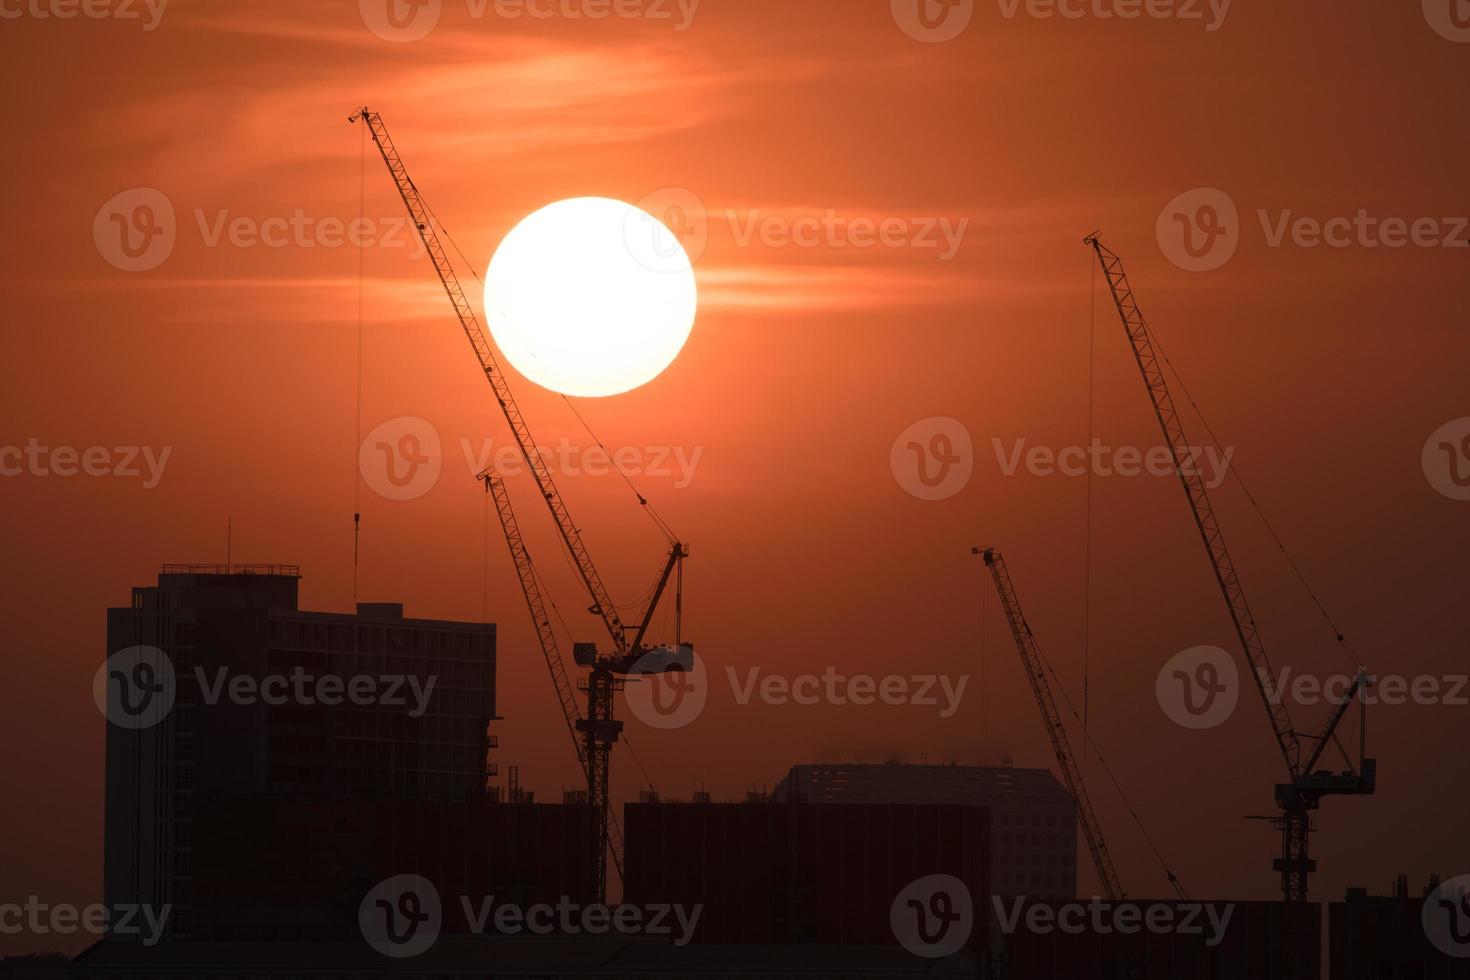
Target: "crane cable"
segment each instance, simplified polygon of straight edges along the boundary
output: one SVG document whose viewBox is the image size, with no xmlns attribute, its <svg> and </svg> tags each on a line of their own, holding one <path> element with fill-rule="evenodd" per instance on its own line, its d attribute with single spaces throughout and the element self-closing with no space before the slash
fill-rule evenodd
<svg viewBox="0 0 1470 980">
<path fill-rule="evenodd" d="M 1260 505 L 1237 466 L 1230 464 L 1227 469 L 1249 502 L 1253 510 L 1282 554 L 1300 584 L 1333 634 L 1340 650 L 1355 673 L 1363 665 L 1342 630 L 1329 612 Z M 1198 405 L 1178 369 L 1174 366 L 1157 334 L 1150 328 L 1150 337 L 1160 357 L 1216 448 L 1222 445 L 1209 422 Z M 1351 758 L 1335 731 L 1331 735 L 1332 742 L 1342 756 L 1350 770 L 1356 771 Z"/>
<path fill-rule="evenodd" d="M 614 463 L 614 468 L 633 494 L 652 522 L 666 537 L 671 544 L 679 540 L 670 527 L 624 471 Z M 481 292 L 486 303 L 493 302 L 484 289 L 484 282 L 457 243 L 448 229 L 428 202 L 419 191 L 420 200 L 437 229 L 443 234 L 472 276 L 481 286 Z M 594 442 L 611 463 L 612 457 L 604 444 L 565 393 L 560 395 L 562 399 Z M 496 305 L 505 322 L 513 324 L 513 320 L 505 309 Z"/>
<path fill-rule="evenodd" d="M 1087 422 L 1088 439 L 1087 448 L 1089 462 L 1086 468 L 1086 505 L 1084 559 L 1083 659 L 1082 726 L 1084 733 L 1088 730 L 1090 722 L 1090 661 L 1093 522 L 1093 466 L 1090 461 L 1095 430 L 1094 408 L 1095 404 L 1096 279 L 1098 264 L 1089 256 L 1088 261 L 1091 272 L 1089 294 L 1090 304 L 1088 356 L 1088 399 Z M 1083 740 L 1083 758 L 1087 759 L 1088 739 Z"/>
<path fill-rule="evenodd" d="M 354 451 L 353 576 L 353 599 L 355 604 L 358 598 L 360 546 L 361 494 L 361 457 L 363 398 L 363 377 L 365 261 L 365 241 L 360 239 L 358 243 L 358 297 L 356 375 L 356 406 Z M 363 225 L 365 217 L 366 151 L 367 126 L 361 127 L 360 158 L 359 229 Z"/>
<path fill-rule="evenodd" d="M 620 466 L 615 468 L 657 528 L 673 543 L 678 540 L 669 526 L 641 493 Z M 482 287 L 482 296 L 484 283 L 447 228 L 420 191 L 419 196 L 428 214 L 438 229 L 450 243 L 474 278 Z M 562 398 L 594 441 L 611 460 L 605 446 L 564 393 Z M 655 788 L 641 762 L 625 735 L 622 741 L 651 791 Z M 548 591 L 543 593 L 547 598 L 570 641 L 570 632 L 562 615 Z M 570 561 L 571 557 L 564 541 L 560 541 L 562 555 Z M 532 572 L 540 578 L 533 565 Z"/>
<path fill-rule="evenodd" d="M 1084 743 L 1091 746 L 1102 768 L 1127 809 L 1172 886 L 1187 900 L 1188 896 L 1183 886 L 1162 855 L 1147 827 L 1137 812 L 1106 759 L 1085 727 L 1081 729 Z M 1082 719 L 1067 693 L 1065 685 L 1047 659 L 1039 644 L 1035 644 L 1035 650 L 1045 671 L 1050 675 L 1074 719 L 1080 724 Z M 1029 623 L 1026 628 L 1030 632 Z"/>
<path fill-rule="evenodd" d="M 1257 516 L 1286 560 L 1301 585 L 1332 632 L 1344 655 L 1355 668 L 1360 665 L 1354 650 L 1312 586 L 1246 483 L 1237 466 L 1232 464 L 1227 467 L 1230 474 L 1242 490 Z M 1207 419 L 1203 414 L 1176 367 L 1172 363 L 1157 334 L 1150 330 L 1153 342 L 1165 364 L 1214 445 L 1220 447 L 1221 443 Z"/>
</svg>

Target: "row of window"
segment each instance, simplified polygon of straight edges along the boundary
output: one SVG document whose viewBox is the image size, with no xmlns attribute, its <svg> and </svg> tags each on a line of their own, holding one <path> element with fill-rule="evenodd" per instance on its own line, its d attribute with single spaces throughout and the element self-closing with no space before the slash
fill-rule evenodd
<svg viewBox="0 0 1470 980">
<path fill-rule="evenodd" d="M 996 813 L 994 823 L 999 826 L 1034 827 L 1062 827 L 1069 828 L 1074 825 L 1073 820 L 1070 816 L 1029 814 Z"/>
<path fill-rule="evenodd" d="M 1060 847 L 1064 849 L 1071 849 L 1075 842 L 1071 837 L 1066 836 L 1031 834 L 1029 840 L 1029 846 L 1038 847 L 1044 846 L 1053 848 Z M 1015 846 L 1026 846 L 1028 842 L 1027 835 L 1023 834 L 1012 835 L 1008 834 L 999 834 L 998 839 L 998 844 L 1003 846 L 1010 845 L 1014 842 Z"/>
<path fill-rule="evenodd" d="M 1026 854 L 1017 854 L 1010 852 L 1000 852 L 995 855 L 997 865 L 1004 866 L 1013 864 L 1021 866 L 1039 866 L 1043 864 L 1049 866 L 1068 865 L 1072 863 L 1071 854 L 1063 855 L 1054 851 L 1043 854 L 1039 852 L 1030 852 Z"/>
<path fill-rule="evenodd" d="M 271 619 L 267 635 L 271 644 L 305 650 L 383 652 L 417 656 L 431 655 L 462 659 L 487 659 L 493 656 L 493 640 L 490 635 L 460 631 L 329 623 L 295 620 Z"/>
<path fill-rule="evenodd" d="M 1053 891 L 1072 888 L 1072 883 L 1062 876 L 1034 874 L 1012 874 L 1008 872 L 1002 872 L 997 877 L 997 885 L 1002 890 L 1010 888 L 1029 888 L 1035 890 L 1047 889 Z"/>
</svg>

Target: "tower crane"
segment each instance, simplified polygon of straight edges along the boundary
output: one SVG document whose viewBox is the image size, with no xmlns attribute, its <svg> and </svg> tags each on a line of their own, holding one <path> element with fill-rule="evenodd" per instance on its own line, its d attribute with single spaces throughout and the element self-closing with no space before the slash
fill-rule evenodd
<svg viewBox="0 0 1470 980">
<path fill-rule="evenodd" d="M 434 216 L 407 171 L 379 114 L 363 106 L 348 118 L 350 124 L 365 124 L 394 182 L 466 336 L 512 432 L 522 456 L 592 603 L 588 610 L 601 619 L 613 643 L 610 655 L 598 655 L 594 644 L 575 644 L 574 660 L 590 670 L 584 684 L 588 701 L 587 717 L 576 721 L 576 728 L 583 736 L 589 802 L 599 816 L 595 884 L 598 901 L 605 901 L 611 811 L 608 778 L 611 745 L 617 741 L 623 724 L 613 719 L 613 698 L 625 675 L 641 672 L 639 662 L 647 652 L 642 643 L 659 601 L 673 571 L 689 553 L 686 544 L 673 539 L 667 561 L 638 628 L 631 639 L 553 479 L 549 465 L 538 448 L 488 340 L 440 240 Z M 692 646 L 676 642 L 678 651 L 692 653 Z"/>
<path fill-rule="evenodd" d="M 993 547 L 972 548 L 972 553 L 981 555 L 992 574 L 999 597 L 1054 751 L 1064 783 L 1075 804 L 1078 821 L 1098 874 L 1105 897 L 1111 900 L 1120 900 L 1125 896 L 1095 813 L 1087 793 L 1080 768 L 1072 751 L 1047 678 L 1039 646 L 1021 609 L 1018 597 L 1003 557 Z"/>
<path fill-rule="evenodd" d="M 1096 232 L 1083 240 L 1093 250 L 1105 277 L 1200 534 L 1250 671 L 1267 713 L 1287 774 L 1287 781 L 1275 785 L 1275 799 L 1281 815 L 1272 822 L 1281 835 L 1281 855 L 1272 865 L 1280 873 L 1283 896 L 1287 902 L 1306 902 L 1309 876 L 1317 865 L 1309 856 L 1309 836 L 1312 829 L 1311 812 L 1319 808 L 1322 797 L 1330 795 L 1372 795 L 1376 787 L 1376 760 L 1365 756 L 1366 723 L 1360 731 L 1359 765 L 1338 773 L 1316 770 L 1316 766 L 1354 698 L 1370 683 L 1366 671 L 1359 669 L 1349 689 L 1323 727 L 1315 734 L 1299 730 L 1293 723 L 1208 494 L 1205 478 L 1191 462 L 1189 445 L 1165 376 L 1165 363 L 1136 300 L 1121 258 L 1103 244 Z"/>
</svg>

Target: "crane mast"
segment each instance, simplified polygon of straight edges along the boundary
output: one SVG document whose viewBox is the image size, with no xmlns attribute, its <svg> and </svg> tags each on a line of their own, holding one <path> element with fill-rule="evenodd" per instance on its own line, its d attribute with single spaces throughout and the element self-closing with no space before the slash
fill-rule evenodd
<svg viewBox="0 0 1470 980">
<path fill-rule="evenodd" d="M 493 475 L 486 475 L 484 481 L 487 491 L 493 498 L 507 543 L 553 684 L 563 714 L 581 767 L 586 768 L 586 748 L 576 734 L 575 724 L 581 717 L 573 687 L 568 677 L 529 553 L 515 517 L 503 479 Z"/>
<path fill-rule="evenodd" d="M 1046 675 L 1040 649 L 1021 609 L 1020 602 L 1003 557 L 992 548 L 975 548 L 974 553 L 982 555 L 992 574 L 998 594 L 1055 754 L 1065 785 L 1075 804 L 1078 821 L 1098 874 L 1105 897 L 1111 900 L 1121 900 L 1124 893 L 1094 810 L 1087 793 L 1080 768 L 1072 751 Z"/>
<path fill-rule="evenodd" d="M 1197 469 L 1165 376 L 1164 365 L 1136 299 L 1121 258 L 1092 233 L 1083 242 L 1093 250 L 1105 277 L 1200 534 L 1259 695 L 1265 708 L 1289 778 L 1275 787 L 1275 796 L 1282 813 L 1274 822 L 1282 837 L 1281 856 L 1272 865 L 1281 875 L 1283 895 L 1288 902 L 1306 902 L 1309 874 L 1316 870 L 1316 862 L 1308 857 L 1311 814 L 1324 795 L 1370 795 L 1376 789 L 1376 761 L 1366 757 L 1365 746 L 1360 746 L 1360 769 L 1337 773 L 1313 771 L 1353 698 L 1370 683 L 1365 671 L 1359 670 L 1349 690 L 1319 734 L 1301 733 L 1294 726 L 1221 529 L 1202 473 Z M 1303 761 L 1304 737 L 1312 750 Z"/>
<path fill-rule="evenodd" d="M 536 629 L 539 643 L 583 774 L 589 780 L 593 778 L 589 763 L 589 744 L 579 733 L 582 717 L 573 687 L 567 674 L 555 634 L 550 621 L 532 560 L 521 533 L 503 479 L 493 474 L 483 474 L 487 493 L 492 496 L 529 611 Z M 611 856 L 621 879 L 623 866 L 623 844 L 619 826 L 609 810 L 606 836 Z M 604 772 L 608 765 L 604 760 L 600 767 Z"/>
</svg>

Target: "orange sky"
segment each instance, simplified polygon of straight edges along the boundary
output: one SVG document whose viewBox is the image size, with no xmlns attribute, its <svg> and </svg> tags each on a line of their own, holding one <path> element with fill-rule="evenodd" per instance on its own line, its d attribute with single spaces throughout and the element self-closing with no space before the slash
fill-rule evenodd
<svg viewBox="0 0 1470 980">
<path fill-rule="evenodd" d="M 638 484 L 689 543 L 686 627 L 719 676 L 699 722 L 674 734 L 628 725 L 643 764 L 666 796 L 736 796 L 803 760 L 896 758 L 1053 764 L 996 605 L 982 644 L 983 569 L 967 550 L 981 541 L 1004 549 L 1041 642 L 1074 689 L 1080 685 L 1085 481 L 1002 473 L 991 440 L 1059 448 L 1087 441 L 1090 254 L 1079 240 L 1096 227 L 1127 261 L 1143 307 L 1240 470 L 1371 668 L 1411 675 L 1463 672 L 1467 504 L 1436 493 L 1419 462 L 1430 432 L 1467 414 L 1464 249 L 1272 246 L 1259 216 L 1450 218 L 1470 212 L 1457 107 L 1470 47 L 1439 35 L 1416 3 L 1234 4 L 1224 20 L 1040 18 L 996 0 L 977 0 L 969 27 L 948 43 L 922 43 L 901 30 L 886 0 L 702 0 L 684 31 L 674 18 L 505 17 L 451 0 L 428 37 L 398 44 L 372 33 L 353 4 L 171 0 L 159 20 L 36 17 L 46 1 L 0 2 L 7 123 L 0 445 L 171 447 L 163 479 L 0 477 L 8 654 L 0 671 L 4 784 L 28 802 L 8 807 L 0 856 L 8 891 L 86 903 L 100 893 L 102 721 L 91 702 L 90 677 L 104 649 L 104 613 L 169 561 L 223 561 L 228 514 L 236 560 L 300 562 L 305 609 L 350 609 L 358 250 L 311 237 L 278 248 L 213 237 L 224 221 L 357 219 L 361 136 L 345 119 L 357 104 L 381 111 L 416 181 L 479 273 L 502 235 L 524 214 L 558 198 L 597 194 L 636 202 L 673 187 L 704 208 L 700 316 L 684 353 L 660 379 L 628 395 L 578 404 L 605 443 L 700 453 L 694 477 L 640 476 Z M 1174 652 L 1231 636 L 1186 507 L 1172 478 L 1095 479 L 1091 682 L 1094 735 L 1194 894 L 1270 897 L 1271 832 L 1240 817 L 1267 811 L 1279 767 L 1259 705 L 1247 699 L 1222 729 L 1185 733 L 1159 712 L 1153 677 Z M 403 503 L 363 494 L 362 599 L 403 601 L 413 616 L 478 619 L 482 609 L 485 505 L 460 446 L 509 436 L 438 287 L 400 229 L 395 242 L 365 250 L 365 428 L 401 415 L 428 419 L 444 441 L 443 476 L 429 495 Z M 1377 799 L 1327 801 L 1315 894 L 1470 868 L 1470 846 L 1456 833 L 1470 706 L 1377 708 L 1369 730 L 1381 773 Z M 489 540 L 490 617 L 501 624 L 502 759 L 548 799 L 578 778 L 502 543 Z M 962 709 L 946 720 L 929 708 L 739 706 L 721 677 L 756 666 L 764 671 L 971 674 Z M 1218 501 L 1274 659 L 1305 673 L 1345 669 L 1295 581 L 1237 491 Z M 616 477 L 567 476 L 560 483 L 616 597 L 637 598 L 663 550 Z M 897 434 L 931 415 L 961 419 L 976 441 L 974 478 L 960 495 L 930 503 L 903 492 L 887 462 Z M 1192 188 L 1221 188 L 1240 210 L 1239 251 L 1218 270 L 1189 273 L 1168 260 L 1154 231 L 1161 208 Z M 150 272 L 120 271 L 94 244 L 93 220 L 110 197 L 143 186 L 163 192 L 177 216 L 174 250 Z M 1095 428 L 1106 444 L 1151 447 L 1158 433 L 1120 328 L 1099 294 Z M 964 230 L 954 249 L 905 245 L 784 244 L 748 231 L 831 215 L 850 234 L 859 219 Z M 1130 893 L 1166 891 L 1137 831 L 1099 773 L 1092 791 Z M 541 440 L 587 439 L 562 400 L 511 375 Z M 582 608 L 523 479 L 512 490 L 563 609 Z M 386 234 L 403 212 L 380 160 L 367 158 L 365 215 Z M 626 753 L 614 762 L 619 796 L 638 788 Z"/>
</svg>

